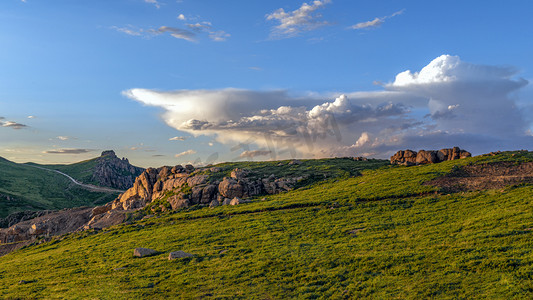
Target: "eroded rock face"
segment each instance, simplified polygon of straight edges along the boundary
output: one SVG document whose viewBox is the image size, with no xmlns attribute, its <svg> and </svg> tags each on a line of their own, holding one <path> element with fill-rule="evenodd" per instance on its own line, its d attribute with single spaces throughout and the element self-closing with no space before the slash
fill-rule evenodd
<svg viewBox="0 0 533 300">
<path fill-rule="evenodd" d="M 100 157 L 96 159 L 96 165 L 93 170 L 92 179 L 98 183 L 98 185 L 108 187 L 124 190 L 128 189 L 133 186 L 136 177 L 140 175 L 145 170 L 142 168 L 134 166 L 129 163 L 128 159 L 124 158 L 121 159 L 117 157 L 114 151 L 110 150 L 107 151 L 103 151 Z"/>
<path fill-rule="evenodd" d="M 391 162 L 391 163 L 395 163 L 407 165 L 415 165 L 416 163 L 417 152 L 407 149 L 409 150 L 401 150 L 399 151 L 390 158 Z"/>
<path fill-rule="evenodd" d="M 437 151 L 433 150 L 421 150 L 417 152 L 410 150 L 400 150 L 390 158 L 391 164 L 399 164 L 408 166 L 413 165 L 427 164 L 434 163 L 438 163 L 443 161 L 459 159 L 470 157 L 472 155 L 468 151 L 462 150 L 458 147 L 443 149 Z"/>
<path fill-rule="evenodd" d="M 191 205 L 201 204 L 214 206 L 213 201 L 222 204 L 225 199 L 233 199 L 237 197 L 243 199 L 263 194 L 275 194 L 292 190 L 297 182 L 304 177 L 292 178 L 278 178 L 273 175 L 263 178 L 258 178 L 249 170 L 237 168 L 230 172 L 230 176 L 219 180 L 213 180 L 205 171 L 218 173 L 223 170 L 219 168 L 202 169 L 196 170 L 191 164 L 184 167 L 179 165 L 172 167 L 165 166 L 157 169 L 151 168 L 146 169 L 135 181 L 134 186 L 118 197 L 111 205 L 111 210 L 129 210 L 141 208 L 153 201 L 165 198 L 173 209 L 185 208 Z M 96 210 L 107 212 L 106 208 L 101 207 Z"/>
<path fill-rule="evenodd" d="M 54 236 L 76 231 L 82 228 L 92 217 L 92 208 L 74 208 L 51 212 L 40 217 L 18 223 L 8 228 L 0 229 L 0 243 L 11 243 L 32 240 L 39 236 Z"/>
</svg>

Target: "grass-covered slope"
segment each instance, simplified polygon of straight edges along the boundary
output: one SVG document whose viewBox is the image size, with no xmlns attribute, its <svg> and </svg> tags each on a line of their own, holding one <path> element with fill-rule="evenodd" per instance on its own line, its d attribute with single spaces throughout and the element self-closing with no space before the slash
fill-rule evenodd
<svg viewBox="0 0 533 300">
<path fill-rule="evenodd" d="M 365 171 L 361 177 L 337 179 L 237 206 L 185 210 L 95 232 L 76 233 L 51 242 L 25 248 L 0 258 L 0 298 L 157 298 L 239 298 L 243 299 L 338 298 L 531 298 L 533 294 L 533 190 L 528 184 L 503 189 L 439 195 L 439 188 L 421 184 L 448 173 L 462 165 L 501 160 L 531 160 L 530 154 L 513 155 L 507 154 L 497 157 L 480 157 L 416 167 L 388 167 Z M 134 258 L 132 254 L 135 247 L 148 247 L 162 252 L 152 257 Z M 195 257 L 168 261 L 168 252 L 179 250 L 194 253 Z"/>
<path fill-rule="evenodd" d="M 13 163 L 0 157 L 0 218 L 15 212 L 27 210 L 34 210 L 57 209 L 82 206 L 87 205 L 95 205 L 111 201 L 117 194 L 102 193 L 92 192 L 74 185 L 68 178 L 57 173 L 22 164 Z"/>
<path fill-rule="evenodd" d="M 97 185 L 98 183 L 93 178 L 93 171 L 97 163 L 97 158 L 87 160 L 76 163 L 64 165 L 65 164 L 53 165 L 41 165 L 35 164 L 35 165 L 46 168 L 51 169 L 57 170 L 69 175 L 78 181 L 88 184 L 92 184 Z"/>
</svg>

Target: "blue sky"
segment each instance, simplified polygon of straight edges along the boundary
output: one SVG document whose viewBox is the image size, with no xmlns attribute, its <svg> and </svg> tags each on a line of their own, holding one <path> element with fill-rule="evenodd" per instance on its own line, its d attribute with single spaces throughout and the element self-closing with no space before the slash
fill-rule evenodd
<svg viewBox="0 0 533 300">
<path fill-rule="evenodd" d="M 531 132 L 533 25 L 530 15 L 533 5 L 530 1 L 342 1 L 245 1 L 157 0 L 71 1 L 4 0 L 0 5 L 0 156 L 19 162 L 70 163 L 97 156 L 101 150 L 111 149 L 140 166 L 156 166 L 190 162 L 203 163 L 244 159 L 262 160 L 292 157 L 316 157 L 350 155 L 386 157 L 400 148 L 433 149 L 458 145 L 476 153 L 532 147 Z"/>
</svg>

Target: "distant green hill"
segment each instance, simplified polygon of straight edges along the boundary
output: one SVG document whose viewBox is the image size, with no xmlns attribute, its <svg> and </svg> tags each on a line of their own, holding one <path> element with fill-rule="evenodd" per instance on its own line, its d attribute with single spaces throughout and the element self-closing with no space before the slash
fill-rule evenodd
<svg viewBox="0 0 533 300">
<path fill-rule="evenodd" d="M 60 209 L 65 208 L 82 206 L 97 205 L 108 202 L 114 199 L 118 193 L 114 193 L 94 192 L 78 186 L 70 181 L 67 177 L 54 172 L 41 169 L 28 165 L 15 163 L 0 157 L 0 218 L 19 211 L 32 210 Z M 93 164 L 90 161 L 86 163 L 77 164 L 70 166 L 63 166 L 67 169 L 77 170 L 78 173 L 74 172 L 71 176 L 80 178 L 78 174 L 83 174 L 84 168 Z"/>
<path fill-rule="evenodd" d="M 490 156 L 476 157 L 430 165 L 408 167 L 400 166 L 386 166 L 376 169 L 368 161 L 370 169 L 361 168 L 362 176 L 339 177 L 281 194 L 258 198 L 247 204 L 209 208 L 192 207 L 175 212 L 168 212 L 99 231 L 89 231 L 70 234 L 45 243 L 24 248 L 0 258 L 0 298 L 155 299 L 193 298 L 220 299 L 463 299 L 479 298 L 500 299 L 531 299 L 533 295 L 533 191 L 531 180 L 533 154 L 526 152 L 511 152 Z M 137 247 L 147 247 L 160 251 L 154 257 L 133 258 L 133 249 Z M 192 258 L 168 260 L 169 252 L 179 250 L 194 254 Z M 443 186 L 429 184 L 436 181 Z"/>
<path fill-rule="evenodd" d="M 80 182 L 104 187 L 108 187 L 117 189 L 126 190 L 132 186 L 136 177 L 142 173 L 145 169 L 131 165 L 127 159 L 121 159 L 116 156 L 115 152 L 111 150 L 107 150 L 102 152 L 101 156 L 88 160 L 71 164 L 46 165 L 32 164 L 38 166 L 60 171 L 67 174 Z"/>
</svg>

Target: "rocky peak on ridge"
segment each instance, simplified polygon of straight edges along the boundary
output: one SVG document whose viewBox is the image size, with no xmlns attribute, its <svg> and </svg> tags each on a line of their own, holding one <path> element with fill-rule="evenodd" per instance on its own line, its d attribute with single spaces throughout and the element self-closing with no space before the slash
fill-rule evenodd
<svg viewBox="0 0 533 300">
<path fill-rule="evenodd" d="M 92 178 L 91 179 L 99 185 L 119 189 L 125 190 L 133 186 L 136 177 L 140 175 L 144 170 L 143 168 L 137 167 L 130 164 L 127 158 L 118 158 L 113 150 L 107 150 L 102 152 L 101 156 L 96 159 L 96 165 L 93 170 Z"/>
</svg>

